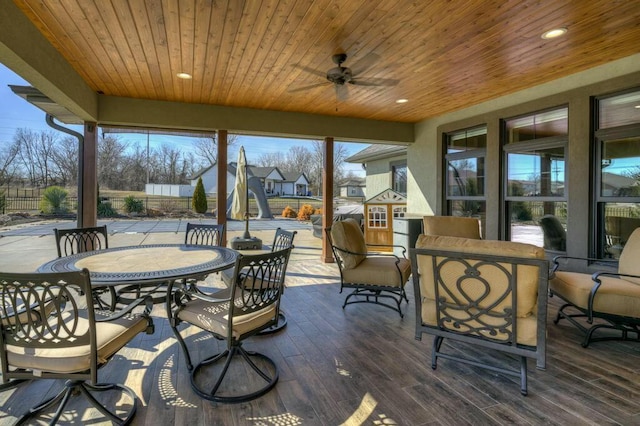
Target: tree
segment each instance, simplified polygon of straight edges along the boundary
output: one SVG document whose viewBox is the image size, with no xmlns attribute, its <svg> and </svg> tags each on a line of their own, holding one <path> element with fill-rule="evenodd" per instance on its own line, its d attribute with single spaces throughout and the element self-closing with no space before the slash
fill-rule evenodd
<svg viewBox="0 0 640 426">
<path fill-rule="evenodd" d="M 4 185 L 11 182 L 17 175 L 18 165 L 16 158 L 19 152 L 19 145 L 15 142 L 4 146 L 0 149 L 0 185 Z"/>
<path fill-rule="evenodd" d="M 262 153 L 258 158 L 255 165 L 259 167 L 276 167 L 282 171 L 286 171 L 282 169 L 284 169 L 288 163 L 287 158 L 284 153 L 278 151 L 276 152 Z"/>
<path fill-rule="evenodd" d="M 218 134 L 216 133 L 210 137 L 197 139 L 194 143 L 195 156 L 198 160 L 198 164 L 193 165 L 196 168 L 201 168 L 217 163 L 217 150 L 218 144 L 217 140 Z M 227 135 L 227 146 L 231 146 L 237 142 L 238 135 Z"/>
<path fill-rule="evenodd" d="M 206 213 L 208 207 L 207 202 L 206 195 L 203 183 L 201 177 L 199 177 L 194 191 L 192 201 L 192 207 L 195 212 L 202 214 Z"/>
<path fill-rule="evenodd" d="M 98 156 L 97 160 L 98 172 L 98 182 L 105 187 L 112 189 L 125 189 L 126 185 L 126 181 L 123 176 L 122 170 L 128 147 L 128 144 L 120 141 L 119 137 L 115 136 L 109 134 L 101 138 L 98 142 Z"/>
<path fill-rule="evenodd" d="M 73 137 L 67 137 L 58 141 L 56 145 L 56 149 L 53 154 L 54 174 L 57 182 L 62 186 L 77 185 L 78 179 L 78 169 L 79 143 L 77 138 Z"/>
<path fill-rule="evenodd" d="M 32 186 L 36 186 L 41 185 L 48 186 L 50 182 L 53 164 L 53 154 L 55 151 L 57 143 L 57 137 L 55 132 L 51 131 L 44 131 L 36 132 L 32 130 L 24 128 L 19 128 L 14 137 L 14 141 L 19 147 L 18 157 L 23 168 Z"/>
</svg>

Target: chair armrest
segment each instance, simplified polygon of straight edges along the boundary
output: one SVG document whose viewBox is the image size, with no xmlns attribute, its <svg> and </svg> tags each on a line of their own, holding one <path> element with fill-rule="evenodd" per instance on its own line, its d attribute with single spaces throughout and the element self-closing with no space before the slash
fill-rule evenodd
<svg viewBox="0 0 640 426">
<path fill-rule="evenodd" d="M 601 259 L 586 257 L 580 257 L 564 255 L 559 255 L 554 257 L 552 261 L 553 265 L 552 270 L 551 268 L 550 278 L 552 278 L 554 273 L 560 268 L 560 264 L 559 260 L 579 260 L 595 262 L 606 264 L 608 263 L 613 265 L 617 264 L 617 260 L 611 260 Z"/>
<path fill-rule="evenodd" d="M 123 308 L 116 311 L 104 311 L 100 310 L 100 312 L 106 318 L 96 319 L 97 322 L 107 322 L 116 319 L 121 318 L 130 313 L 137 307 L 143 303 L 146 304 L 142 315 L 149 315 L 153 307 L 153 300 L 150 295 L 146 295 L 135 300 Z"/>
<path fill-rule="evenodd" d="M 601 271 L 593 273 L 592 278 L 594 284 L 591 290 L 589 297 L 588 304 L 587 321 L 592 324 L 593 318 L 593 309 L 594 305 L 595 297 L 597 293 L 602 284 L 601 277 L 606 277 L 621 278 L 623 277 L 636 278 L 640 279 L 640 276 L 636 275 L 629 274 L 625 274 L 614 272 Z M 635 284 L 629 283 L 633 286 Z"/>
<path fill-rule="evenodd" d="M 147 319 L 148 323 L 146 334 L 153 334 L 155 329 L 153 322 L 150 316 L 151 311 L 153 308 L 153 299 L 150 295 L 146 295 L 135 300 L 121 310 L 113 311 L 108 310 L 106 311 L 98 311 L 102 314 L 102 318 L 96 318 L 96 322 L 108 322 L 130 315 L 134 309 L 144 303 L 145 307 L 143 312 L 139 315 Z"/>
<path fill-rule="evenodd" d="M 385 247 L 398 248 L 402 249 L 402 255 L 406 260 L 406 251 L 407 251 L 405 247 L 401 245 L 378 244 L 366 244 L 367 247 Z M 385 253 L 380 253 L 381 255 Z M 376 252 L 374 253 L 378 253 L 380 252 Z"/>
<path fill-rule="evenodd" d="M 359 255 L 367 257 L 374 256 L 393 257 L 396 259 L 396 263 L 399 262 L 400 258 L 399 257 L 392 253 L 369 252 L 364 253 L 348 251 L 349 250 L 339 248 L 339 247 L 334 246 L 335 249 L 341 252 L 342 252 L 353 255 Z M 386 247 L 390 247 L 390 245 L 380 245 Z"/>
</svg>

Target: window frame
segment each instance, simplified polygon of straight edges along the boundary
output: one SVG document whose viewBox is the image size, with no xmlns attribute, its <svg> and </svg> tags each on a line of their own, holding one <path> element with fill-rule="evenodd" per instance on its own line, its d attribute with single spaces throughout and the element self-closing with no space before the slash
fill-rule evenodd
<svg viewBox="0 0 640 426">
<path fill-rule="evenodd" d="M 505 117 L 500 120 L 501 160 L 501 229 L 504 240 L 512 242 L 512 227 L 510 203 L 517 202 L 542 202 L 565 203 L 568 217 L 568 207 L 569 181 L 568 176 L 570 167 L 569 150 L 569 126 L 570 113 L 568 103 L 511 117 Z M 517 152 L 527 153 L 554 148 L 564 148 L 564 170 L 563 185 L 564 189 L 562 195 L 553 195 L 517 196 L 509 195 L 509 154 Z M 562 109 L 566 109 L 567 129 L 566 135 L 557 135 L 521 141 L 509 142 L 509 133 L 507 127 L 508 121 Z"/>
<path fill-rule="evenodd" d="M 598 96 L 592 98 L 593 123 L 592 128 L 592 151 L 593 155 L 592 162 L 592 188 L 591 192 L 592 202 L 592 212 L 590 220 L 590 241 L 589 254 L 591 258 L 602 260 L 611 259 L 606 256 L 606 242 L 607 238 L 606 223 L 606 204 L 611 203 L 634 204 L 640 204 L 640 196 L 619 196 L 602 195 L 603 171 L 602 165 L 603 157 L 603 146 L 607 141 L 627 138 L 640 137 L 640 121 L 633 123 L 612 127 L 599 128 L 600 122 L 600 101 L 630 93 L 640 92 L 640 87 L 635 87 L 630 89 Z"/>
<path fill-rule="evenodd" d="M 453 212 L 451 207 L 453 202 L 458 201 L 472 201 L 484 203 L 485 210 L 486 212 L 487 195 L 486 172 L 482 179 L 482 195 L 450 195 L 449 190 L 450 184 L 449 180 L 451 163 L 457 161 L 471 159 L 476 160 L 481 158 L 484 160 L 485 170 L 487 163 L 488 127 L 485 122 L 484 124 L 443 133 L 442 135 L 443 153 L 443 189 L 442 193 L 443 199 L 443 211 L 445 215 L 453 216 Z M 454 135 L 466 132 L 482 131 L 484 129 L 485 141 L 485 146 L 482 148 L 475 148 L 452 153 L 448 153 L 449 144 L 450 138 Z"/>
</svg>

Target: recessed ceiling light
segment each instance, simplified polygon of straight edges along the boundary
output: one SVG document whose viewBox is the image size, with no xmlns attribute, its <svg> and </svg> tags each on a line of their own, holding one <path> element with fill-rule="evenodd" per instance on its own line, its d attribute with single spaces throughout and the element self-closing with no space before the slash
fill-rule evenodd
<svg viewBox="0 0 640 426">
<path fill-rule="evenodd" d="M 181 72 L 177 74 L 177 77 L 181 79 L 190 79 L 193 77 L 190 74 Z"/>
<path fill-rule="evenodd" d="M 404 99 L 399 99 L 395 101 L 396 103 L 400 104 L 407 103 L 408 101 L 408 99 L 406 99 L 402 98 Z"/>
<path fill-rule="evenodd" d="M 557 28 L 544 32 L 541 37 L 544 39 L 551 39 L 562 36 L 563 35 L 567 33 L 567 28 Z"/>
</svg>

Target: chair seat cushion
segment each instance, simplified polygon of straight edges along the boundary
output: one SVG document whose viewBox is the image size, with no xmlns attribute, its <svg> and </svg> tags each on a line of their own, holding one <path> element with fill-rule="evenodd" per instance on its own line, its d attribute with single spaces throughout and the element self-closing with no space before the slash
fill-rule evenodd
<svg viewBox="0 0 640 426">
<path fill-rule="evenodd" d="M 56 347 L 27 349 L 8 345 L 8 362 L 11 367 L 37 371 L 57 373 L 69 373 L 80 372 L 89 370 L 91 361 L 91 352 L 89 344 L 75 347 L 55 348 Z M 103 364 L 114 354 L 134 338 L 137 334 L 146 330 L 148 323 L 144 317 L 131 315 L 108 322 L 96 322 L 96 332 L 98 359 L 98 365 Z M 78 319 L 78 330 L 87 330 L 89 325 L 85 310 L 80 312 L 83 316 Z M 105 318 L 96 312 L 96 319 Z"/>
<path fill-rule="evenodd" d="M 476 332 L 469 332 L 469 335 L 474 335 L 496 341 L 501 342 L 509 341 L 509 334 L 498 331 L 504 326 L 511 332 L 513 326 L 504 324 L 504 319 L 494 318 L 488 315 L 483 315 L 479 317 L 484 323 L 469 321 L 465 321 L 465 327 L 473 327 L 477 327 L 478 331 L 484 329 L 484 332 L 480 331 Z M 524 318 L 518 318 L 517 323 L 517 343 L 521 345 L 533 346 L 537 345 L 537 315 L 531 315 Z M 435 300 L 426 298 L 423 298 L 421 307 L 423 325 L 438 327 L 436 312 Z M 451 323 L 445 323 L 444 328 L 456 332 L 462 331 Z M 486 325 L 491 325 L 490 329 Z M 470 331 L 466 328 L 465 331 Z M 491 334 L 497 332 L 496 334 Z"/>
<path fill-rule="evenodd" d="M 598 290 L 594 302 L 594 311 L 628 317 L 640 317 L 640 285 L 629 281 L 612 277 L 601 277 L 602 284 Z M 582 309 L 586 310 L 588 306 L 589 295 L 595 283 L 592 279 L 590 274 L 574 272 L 556 271 L 553 278 L 549 282 L 551 291 L 565 300 Z"/>
<path fill-rule="evenodd" d="M 391 256 L 370 256 L 360 262 L 356 268 L 343 270 L 343 279 L 344 283 L 359 284 L 394 287 L 402 288 L 408 280 L 411 273 L 411 265 L 408 259 L 400 258 L 398 265 L 401 274 L 399 274 L 395 264 L 397 259 Z"/>
<path fill-rule="evenodd" d="M 177 317 L 181 320 L 194 325 L 202 329 L 218 335 L 224 338 L 228 337 L 229 316 L 229 301 L 219 302 L 214 302 L 198 299 L 193 299 L 185 304 L 177 313 Z M 276 304 L 272 304 L 262 309 L 246 315 L 235 316 L 233 325 L 232 336 L 236 339 L 249 332 L 260 328 L 275 319 Z M 212 298 L 224 299 L 229 297 L 229 291 L 225 289 L 211 295 Z M 235 305 L 242 305 L 239 302 Z"/>
</svg>

